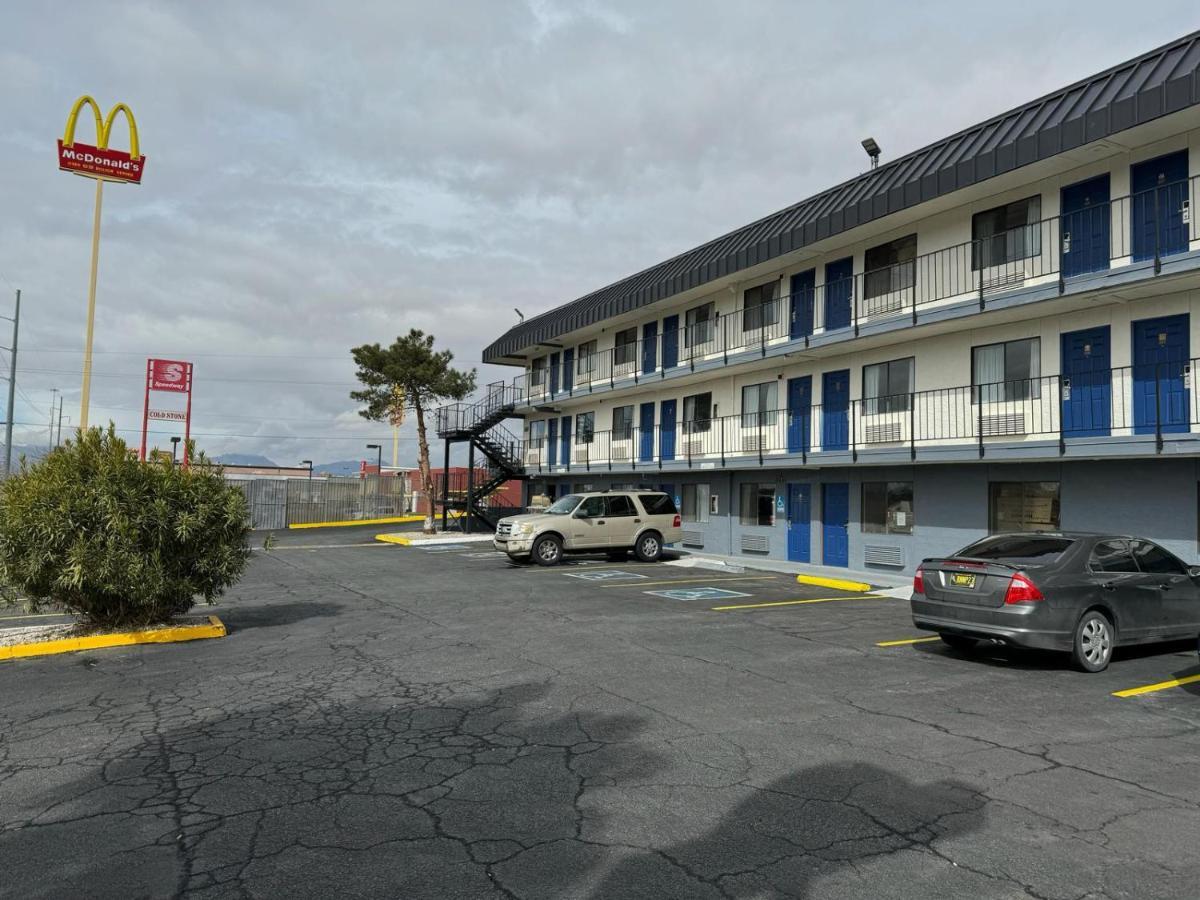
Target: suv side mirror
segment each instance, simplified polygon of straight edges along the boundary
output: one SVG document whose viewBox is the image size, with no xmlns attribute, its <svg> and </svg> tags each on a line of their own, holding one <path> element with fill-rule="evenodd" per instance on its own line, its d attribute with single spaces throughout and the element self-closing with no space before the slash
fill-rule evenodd
<svg viewBox="0 0 1200 900">
<path fill-rule="evenodd" d="M 588 512 L 581 506 L 573 515 L 574 518 L 583 519 L 587 519 L 591 518 Z"/>
<path fill-rule="evenodd" d="M 1200 565 L 1191 565 L 1187 567 L 1187 572 L 1190 577 L 1194 579 L 1200 579 Z"/>
</svg>

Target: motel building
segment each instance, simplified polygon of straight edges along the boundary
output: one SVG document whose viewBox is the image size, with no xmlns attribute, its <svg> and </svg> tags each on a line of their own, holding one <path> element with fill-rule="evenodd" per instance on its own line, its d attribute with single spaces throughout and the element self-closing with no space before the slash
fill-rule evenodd
<svg viewBox="0 0 1200 900">
<path fill-rule="evenodd" d="M 662 487 L 678 498 L 687 548 L 707 553 L 911 574 L 923 557 L 948 554 L 990 532 L 1018 530 L 1110 530 L 1145 535 L 1190 561 L 1200 559 L 1200 394 L 1194 381 L 1200 340 L 1200 32 L 962 131 L 514 327 L 486 347 L 483 361 L 521 367 L 513 382 L 493 384 L 480 404 L 442 411 L 438 428 L 461 436 L 503 428 L 503 415 L 523 418 L 524 433 L 505 435 L 514 469 L 527 479 L 527 497 L 640 485 Z"/>
</svg>

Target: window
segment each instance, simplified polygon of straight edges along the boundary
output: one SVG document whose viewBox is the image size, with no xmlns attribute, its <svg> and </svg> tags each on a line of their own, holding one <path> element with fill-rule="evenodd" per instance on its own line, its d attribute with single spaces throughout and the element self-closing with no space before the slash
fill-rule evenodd
<svg viewBox="0 0 1200 900">
<path fill-rule="evenodd" d="M 683 401 L 683 429 L 685 434 L 689 434 L 709 431 L 710 429 L 712 415 L 711 392 L 685 397 Z"/>
<path fill-rule="evenodd" d="M 579 513 L 584 516 L 591 517 L 599 517 L 605 515 L 605 505 L 603 496 L 592 496 L 584 499 L 579 508 Z"/>
<path fill-rule="evenodd" d="M 546 377 L 547 363 L 546 357 L 535 358 L 532 363 L 531 384 L 534 386 L 541 386 L 545 384 Z"/>
<path fill-rule="evenodd" d="M 862 484 L 862 531 L 866 533 L 893 534 L 911 534 L 914 522 L 913 509 L 913 482 L 867 482 Z"/>
<path fill-rule="evenodd" d="M 989 486 L 989 530 L 994 533 L 1016 531 L 1057 531 L 1059 526 L 1060 499 L 1058 482 L 991 482 Z"/>
<path fill-rule="evenodd" d="M 694 523 L 708 523 L 710 519 L 710 484 L 683 484 L 682 489 L 682 521 Z"/>
<path fill-rule="evenodd" d="M 742 331 L 750 331 L 777 324 L 779 320 L 779 280 L 774 280 L 744 291 Z"/>
<path fill-rule="evenodd" d="M 566 515 L 572 513 L 582 498 L 579 495 L 569 494 L 562 497 L 546 508 L 544 512 L 551 515 Z"/>
<path fill-rule="evenodd" d="M 913 287 L 915 278 L 915 262 L 917 247 L 917 236 L 913 234 L 867 250 L 864 257 L 865 280 L 864 291 L 866 299 L 906 290 Z"/>
<path fill-rule="evenodd" d="M 674 501 L 668 494 L 639 494 L 639 499 L 647 515 L 676 515 L 677 511 Z"/>
<path fill-rule="evenodd" d="M 1140 571 L 1133 557 L 1127 541 L 1119 540 L 1099 542 L 1093 549 L 1089 563 L 1091 570 L 1095 572 L 1130 573 L 1136 573 Z"/>
<path fill-rule="evenodd" d="M 1140 569 L 1143 573 L 1181 575 L 1187 573 L 1187 567 L 1174 556 L 1155 544 L 1148 541 L 1136 540 L 1132 542 L 1133 553 Z"/>
<path fill-rule="evenodd" d="M 539 447 L 544 443 L 546 435 L 546 420 L 539 420 L 530 422 L 529 431 L 529 440 L 532 447 Z"/>
<path fill-rule="evenodd" d="M 878 364 L 863 366 L 863 375 L 864 415 L 874 415 L 882 413 L 905 412 L 910 409 L 911 397 L 915 380 L 915 361 L 912 357 Z"/>
<path fill-rule="evenodd" d="M 1040 338 L 1029 338 L 973 348 L 972 378 L 973 388 L 973 402 L 990 403 L 1040 398 Z"/>
<path fill-rule="evenodd" d="M 1040 196 L 1034 196 L 975 214 L 972 219 L 972 266 L 974 270 L 1001 265 L 1041 255 Z"/>
<path fill-rule="evenodd" d="M 740 488 L 740 524 L 752 526 L 774 526 L 775 492 L 774 484 L 743 484 Z"/>
<path fill-rule="evenodd" d="M 615 338 L 614 364 L 618 366 L 636 363 L 637 328 L 629 328 L 616 333 Z"/>
<path fill-rule="evenodd" d="M 632 437 L 634 406 L 628 405 L 614 408 L 613 413 L 612 440 L 627 440 Z"/>
<path fill-rule="evenodd" d="M 777 385 L 775 381 L 745 386 L 742 389 L 742 426 L 748 428 L 766 427 L 770 424 L 770 414 L 776 410 L 777 390 Z"/>
<path fill-rule="evenodd" d="M 594 436 L 595 416 L 594 412 L 578 414 L 576 421 L 576 444 L 589 444 L 593 443 Z"/>
<path fill-rule="evenodd" d="M 703 305 L 686 311 L 685 322 L 684 345 L 688 347 L 707 343 L 713 339 L 714 333 L 715 305 L 712 301 Z"/>
<path fill-rule="evenodd" d="M 605 515 L 612 517 L 630 517 L 635 516 L 637 512 L 631 499 L 625 495 L 611 495 L 603 498 L 605 501 Z"/>
<path fill-rule="evenodd" d="M 591 374 L 595 371 L 596 365 L 597 341 L 593 340 L 579 345 L 577 351 L 577 374 L 582 376 Z"/>
<path fill-rule="evenodd" d="M 1029 536 L 1006 536 L 986 538 L 967 547 L 954 555 L 958 557 L 999 561 L 1023 567 L 1031 567 L 1052 564 L 1058 560 L 1066 550 L 1074 544 L 1074 540 L 1063 538 L 1031 535 Z"/>
</svg>

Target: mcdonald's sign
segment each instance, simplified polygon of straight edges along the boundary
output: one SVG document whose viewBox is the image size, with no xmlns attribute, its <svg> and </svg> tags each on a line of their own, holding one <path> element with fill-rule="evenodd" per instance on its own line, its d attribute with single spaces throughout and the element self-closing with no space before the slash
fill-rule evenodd
<svg viewBox="0 0 1200 900">
<path fill-rule="evenodd" d="M 99 107 L 91 96 L 85 95 L 76 100 L 70 111 L 62 139 L 58 141 L 59 169 L 106 181 L 140 184 L 146 159 L 140 152 L 136 122 L 130 109 L 125 103 L 117 103 L 103 119 Z M 90 145 L 75 141 L 76 124 L 80 113 L 84 106 L 90 107 L 94 117 L 96 129 L 96 145 Z M 124 114 L 129 134 L 129 152 L 109 148 L 112 129 L 118 113 Z"/>
</svg>

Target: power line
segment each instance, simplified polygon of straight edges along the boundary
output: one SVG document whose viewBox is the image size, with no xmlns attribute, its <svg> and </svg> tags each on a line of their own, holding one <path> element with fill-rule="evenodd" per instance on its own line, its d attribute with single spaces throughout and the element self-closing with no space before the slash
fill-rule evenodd
<svg viewBox="0 0 1200 900">
<path fill-rule="evenodd" d="M 264 359 L 337 360 L 353 362 L 352 357 L 348 353 L 335 356 L 317 356 L 309 354 L 266 354 L 244 353 L 199 353 L 190 351 L 176 355 L 182 355 L 191 358 L 241 358 Z M 41 353 L 61 353 L 82 356 L 82 349 L 68 348 L 29 348 L 28 352 Z M 93 350 L 93 355 L 125 355 L 151 359 L 151 356 L 141 351 Z"/>
<path fill-rule="evenodd" d="M 290 379 L 260 379 L 240 377 L 226 377 L 205 375 L 203 381 L 243 383 L 281 384 L 303 386 L 333 386 L 347 388 L 356 388 L 362 386 L 357 382 L 325 381 L 298 381 Z M 67 375 L 79 375 L 75 370 L 64 370 L 29 368 L 20 367 L 20 371 L 25 373 Z M 126 379 L 144 377 L 144 372 L 136 373 L 111 373 L 93 372 L 91 378 L 104 377 Z"/>
<path fill-rule="evenodd" d="M 391 440 L 390 434 L 386 438 L 375 437 L 367 434 L 343 437 L 296 435 L 274 435 L 216 432 L 193 432 L 191 437 L 211 437 L 252 438 L 269 440 L 344 441 L 372 441 Z M 15 426 L 30 427 L 43 429 L 47 427 L 46 423 L 24 422 L 14 422 Z M 177 434 L 179 429 L 149 429 L 147 434 Z M 116 432 L 131 433 L 141 433 L 141 428 L 115 428 Z M 405 443 L 415 441 L 416 437 L 401 437 L 400 441 Z"/>
</svg>

